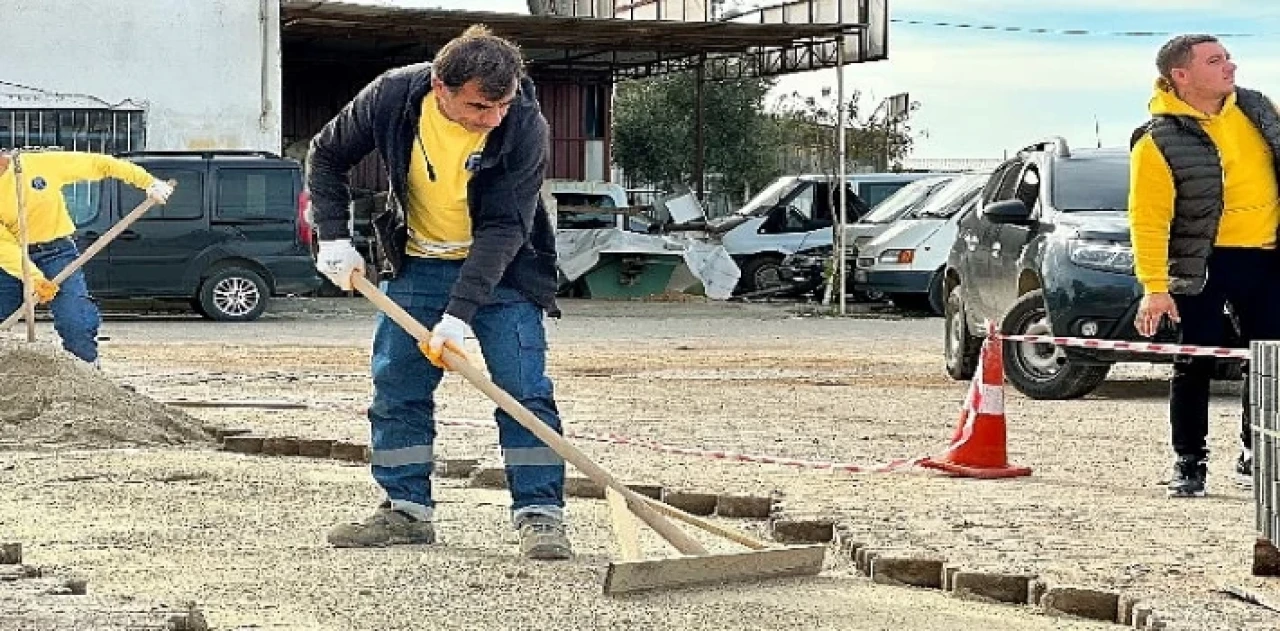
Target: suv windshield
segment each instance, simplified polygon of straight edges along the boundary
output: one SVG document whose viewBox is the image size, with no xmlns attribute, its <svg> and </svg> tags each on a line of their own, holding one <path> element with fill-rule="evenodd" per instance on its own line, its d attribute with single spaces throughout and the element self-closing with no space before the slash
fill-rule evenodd
<svg viewBox="0 0 1280 631">
<path fill-rule="evenodd" d="M 1065 212 L 1078 211 L 1103 210 L 1126 211 L 1130 184 L 1128 154 L 1117 154 L 1113 156 L 1066 159 L 1057 160 L 1053 181 L 1053 206 Z"/>
<path fill-rule="evenodd" d="M 990 174 L 975 174 L 962 176 L 952 181 L 927 200 L 915 213 L 919 217 L 942 218 L 950 217 L 975 197 L 980 192 Z"/>
<path fill-rule="evenodd" d="M 869 224 L 888 223 L 921 206 L 934 193 L 939 190 L 949 182 L 951 178 L 945 177 L 938 178 L 927 178 L 915 181 L 904 186 L 875 207 L 872 211 L 860 219 L 860 223 Z"/>
</svg>

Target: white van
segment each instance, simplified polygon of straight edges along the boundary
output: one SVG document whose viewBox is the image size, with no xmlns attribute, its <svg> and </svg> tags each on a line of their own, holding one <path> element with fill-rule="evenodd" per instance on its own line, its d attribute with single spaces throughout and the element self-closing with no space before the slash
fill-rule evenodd
<svg viewBox="0 0 1280 631">
<path fill-rule="evenodd" d="M 895 222 L 879 236 L 866 243 L 859 249 L 854 276 L 855 289 L 886 294 L 901 308 L 927 310 L 939 315 L 944 312 L 943 271 L 952 246 L 956 238 L 960 219 L 978 206 L 980 190 L 989 178 L 990 172 L 960 175 L 954 178 L 916 210 Z"/>
<path fill-rule="evenodd" d="M 783 286 L 780 265 L 784 257 L 799 250 L 831 244 L 838 191 L 832 190 L 830 177 L 825 175 L 798 175 L 778 178 L 732 215 L 707 221 L 707 232 L 728 251 L 742 271 L 738 291 L 754 291 Z M 930 173 L 849 174 L 846 179 L 848 185 L 846 221 L 855 221 L 899 189 L 916 180 L 938 174 Z"/>
</svg>

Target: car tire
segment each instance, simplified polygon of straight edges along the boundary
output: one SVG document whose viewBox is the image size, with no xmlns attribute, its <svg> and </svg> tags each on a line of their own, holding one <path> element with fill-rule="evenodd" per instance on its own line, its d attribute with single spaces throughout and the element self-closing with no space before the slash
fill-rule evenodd
<svg viewBox="0 0 1280 631">
<path fill-rule="evenodd" d="M 943 270 L 938 270 L 932 277 L 930 282 L 927 296 L 929 307 L 933 314 L 939 316 L 945 315 L 945 305 L 947 298 L 945 294 L 944 279 L 944 275 Z"/>
<path fill-rule="evenodd" d="M 781 267 L 782 257 L 775 255 L 757 255 L 742 265 L 739 286 L 743 292 L 751 292 L 777 288 L 784 285 L 781 278 Z"/>
<path fill-rule="evenodd" d="M 944 306 L 944 355 L 947 374 L 955 380 L 967 380 L 972 378 L 976 371 L 982 339 L 969 333 L 961 289 L 958 284 L 951 291 Z"/>
<path fill-rule="evenodd" d="M 202 315 L 215 321 L 250 321 L 258 318 L 265 311 L 270 293 L 269 286 L 259 274 L 249 269 L 238 267 L 219 268 L 201 283 L 198 299 L 203 309 Z"/>
<path fill-rule="evenodd" d="M 1083 365 L 1068 359 L 1062 361 L 1057 355 L 1062 351 L 1051 345 L 1006 341 L 1003 347 L 1004 366 L 1007 379 L 1017 390 L 1032 399 L 1049 400 L 1064 400 L 1082 397 L 1096 389 L 1105 380 L 1111 365 Z M 1034 290 L 1020 297 L 1007 312 L 1001 326 L 1002 333 L 1010 335 L 1025 334 L 1050 334 L 1044 325 L 1047 318 L 1043 290 Z"/>
</svg>

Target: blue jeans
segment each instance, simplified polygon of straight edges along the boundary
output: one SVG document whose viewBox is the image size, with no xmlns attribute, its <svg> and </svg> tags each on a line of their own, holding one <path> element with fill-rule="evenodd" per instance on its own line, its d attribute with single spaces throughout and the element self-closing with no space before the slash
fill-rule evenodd
<svg viewBox="0 0 1280 631">
<path fill-rule="evenodd" d="M 373 345 L 372 370 L 375 394 L 367 415 L 371 423 L 371 468 L 374 479 L 384 489 L 393 507 L 423 519 L 431 519 L 434 510 L 430 477 L 434 468 L 433 445 L 436 434 L 434 393 L 444 373 L 431 364 L 419 349 L 416 340 L 384 314 L 379 315 Z M 479 309 L 471 324 L 493 381 L 558 433 L 562 429 L 553 396 L 553 385 L 545 372 L 546 342 L 542 309 L 516 290 L 500 286 L 495 291 L 494 302 Z M 564 464 L 561 458 L 504 411 L 495 412 L 515 524 L 534 514 L 563 519 Z M 381 283 L 382 290 L 422 324 L 433 328 L 441 318 L 463 262 L 407 257 L 398 277 Z"/>
<path fill-rule="evenodd" d="M 57 331 L 66 350 L 86 362 L 93 363 L 98 359 L 97 339 L 101 318 L 96 301 L 90 296 L 83 272 L 78 270 L 61 283 L 58 293 L 49 305 Z M 31 249 L 30 257 L 35 266 L 47 279 L 52 279 L 79 256 L 79 250 L 71 239 L 61 239 Z M 0 272 L 0 318 L 7 318 L 21 308 L 23 301 L 22 280 Z"/>
</svg>

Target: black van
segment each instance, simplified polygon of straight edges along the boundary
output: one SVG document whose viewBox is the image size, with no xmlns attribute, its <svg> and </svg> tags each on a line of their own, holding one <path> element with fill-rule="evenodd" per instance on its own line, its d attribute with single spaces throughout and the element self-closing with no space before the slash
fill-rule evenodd
<svg viewBox="0 0 1280 631">
<path fill-rule="evenodd" d="M 270 296 L 311 293 L 324 283 L 311 258 L 312 233 L 304 217 L 307 200 L 300 163 L 266 152 L 211 151 L 151 151 L 116 154 L 141 166 L 158 178 L 176 181 L 176 189 L 167 204 L 153 207 L 83 267 L 91 294 L 105 300 L 182 301 L 207 318 L 226 321 L 256 320 L 265 310 Z M 64 192 L 77 227 L 75 239 L 82 250 L 143 201 L 145 193 L 129 184 L 115 180 L 67 186 Z"/>
</svg>

